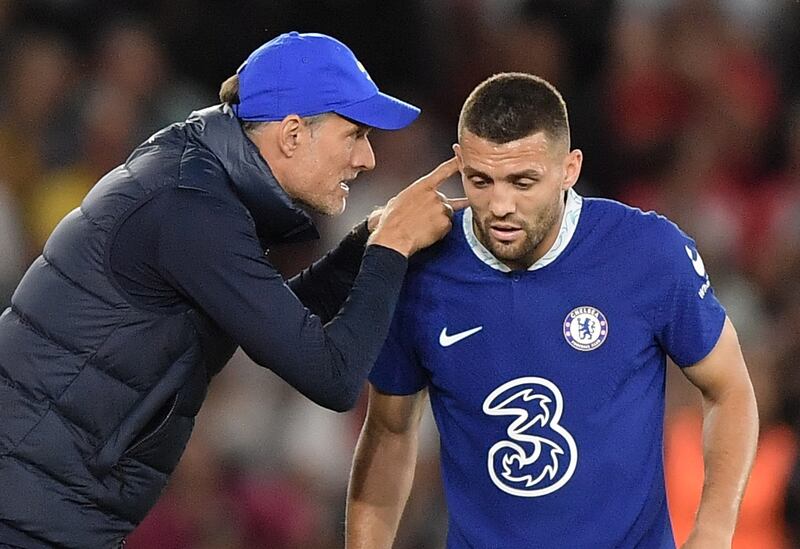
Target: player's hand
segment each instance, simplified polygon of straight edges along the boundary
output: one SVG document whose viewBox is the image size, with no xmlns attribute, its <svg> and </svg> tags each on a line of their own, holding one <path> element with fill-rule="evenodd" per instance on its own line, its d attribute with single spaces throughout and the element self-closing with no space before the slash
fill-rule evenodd
<svg viewBox="0 0 800 549">
<path fill-rule="evenodd" d="M 455 157 L 437 166 L 433 171 L 414 182 L 390 200 L 384 208 L 376 228 L 369 240 L 369 244 L 377 244 L 394 249 L 407 257 L 441 239 L 451 228 L 453 212 L 467 206 L 466 198 L 450 199 L 436 189 L 446 180 L 457 172 L 457 165 Z"/>
</svg>

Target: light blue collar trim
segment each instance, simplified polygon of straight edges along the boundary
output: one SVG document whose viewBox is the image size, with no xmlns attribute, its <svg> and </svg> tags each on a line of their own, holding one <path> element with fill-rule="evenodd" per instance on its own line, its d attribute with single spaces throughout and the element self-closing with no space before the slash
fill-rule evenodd
<svg viewBox="0 0 800 549">
<path fill-rule="evenodd" d="M 531 271 L 542 268 L 553 262 L 564 250 L 570 242 L 575 232 L 581 214 L 583 198 L 572 189 L 568 189 L 565 209 L 558 236 L 548 252 L 526 270 Z M 467 243 L 478 258 L 493 269 L 503 272 L 511 272 L 510 268 L 495 257 L 478 239 L 474 232 L 472 208 L 466 208 L 461 222 Z"/>
</svg>

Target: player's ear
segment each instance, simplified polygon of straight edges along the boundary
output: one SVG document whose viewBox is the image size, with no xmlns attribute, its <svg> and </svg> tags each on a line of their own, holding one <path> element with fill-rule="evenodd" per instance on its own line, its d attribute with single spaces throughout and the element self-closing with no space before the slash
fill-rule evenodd
<svg viewBox="0 0 800 549">
<path fill-rule="evenodd" d="M 564 179 L 562 183 L 562 189 L 567 190 L 575 185 L 579 177 L 581 171 L 583 156 L 581 149 L 575 149 L 568 153 L 565 159 Z"/>
<path fill-rule="evenodd" d="M 451 146 L 457 159 L 457 162 L 459 170 L 463 170 L 463 160 L 461 150 L 459 143 L 455 143 Z"/>
</svg>

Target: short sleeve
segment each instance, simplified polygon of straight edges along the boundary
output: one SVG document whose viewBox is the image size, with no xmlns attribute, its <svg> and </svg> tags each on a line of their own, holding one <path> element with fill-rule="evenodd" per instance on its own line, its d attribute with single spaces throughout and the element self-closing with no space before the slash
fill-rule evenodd
<svg viewBox="0 0 800 549">
<path fill-rule="evenodd" d="M 381 392 L 393 395 L 411 395 L 421 390 L 427 385 L 428 379 L 426 371 L 421 367 L 415 348 L 414 342 L 413 305 L 409 297 L 409 292 L 403 290 L 387 338 L 369 377 L 370 382 Z"/>
<path fill-rule="evenodd" d="M 670 222 L 661 244 L 664 255 L 660 268 L 665 276 L 663 297 L 656 313 L 656 338 L 667 353 L 679 367 L 693 366 L 708 355 L 717 343 L 727 314 L 716 296 L 701 256 L 694 241 Z"/>
</svg>

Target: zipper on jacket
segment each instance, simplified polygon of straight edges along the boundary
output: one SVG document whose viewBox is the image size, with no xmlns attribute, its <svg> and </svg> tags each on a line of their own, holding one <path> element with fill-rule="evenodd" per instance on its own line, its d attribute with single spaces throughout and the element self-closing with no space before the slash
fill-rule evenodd
<svg viewBox="0 0 800 549">
<path fill-rule="evenodd" d="M 149 433 L 139 440 L 135 442 L 123 452 L 123 455 L 133 451 L 159 433 L 165 425 L 172 417 L 178 401 L 178 395 L 174 395 L 172 403 L 167 413 L 159 424 Z"/>
</svg>

